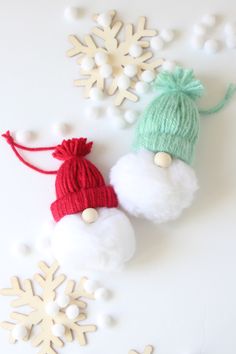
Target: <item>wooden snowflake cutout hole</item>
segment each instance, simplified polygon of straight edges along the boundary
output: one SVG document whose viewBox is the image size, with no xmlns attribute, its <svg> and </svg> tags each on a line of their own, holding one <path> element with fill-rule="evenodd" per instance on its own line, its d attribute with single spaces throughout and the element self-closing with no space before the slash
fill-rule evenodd
<svg viewBox="0 0 236 354">
<path fill-rule="evenodd" d="M 34 282 L 30 280 L 26 280 L 22 282 L 16 277 L 11 278 L 11 288 L 1 290 L 1 295 L 8 296 L 14 296 L 17 298 L 10 303 L 13 308 L 27 307 L 31 310 L 27 313 L 12 312 L 10 317 L 15 322 L 5 322 L 1 323 L 1 327 L 10 331 L 10 342 L 14 343 L 20 340 L 26 341 L 31 340 L 33 347 L 40 347 L 40 354 L 57 354 L 56 348 L 63 347 L 65 342 L 70 342 L 76 339 L 81 346 L 86 345 L 86 333 L 96 331 L 96 325 L 81 324 L 86 318 L 84 311 L 87 305 L 83 299 L 94 299 L 93 294 L 87 293 L 84 289 L 84 284 L 87 278 L 81 278 L 78 284 L 71 280 L 67 280 L 66 286 L 63 294 L 59 295 L 55 291 L 65 282 L 66 278 L 63 274 L 57 275 L 56 273 L 59 267 L 56 262 L 49 267 L 44 262 L 40 262 L 39 267 L 42 273 L 34 275 L 34 281 L 42 290 L 41 295 L 36 295 L 34 288 Z"/>
<path fill-rule="evenodd" d="M 150 61 L 153 55 L 152 51 L 146 51 L 150 44 L 149 40 L 158 33 L 154 30 L 146 29 L 146 17 L 140 17 L 136 28 L 131 24 L 124 25 L 122 22 L 115 19 L 116 15 L 115 11 L 107 12 L 109 13 L 93 16 L 98 25 L 92 29 L 92 34 L 86 35 L 83 43 L 74 35 L 69 35 L 69 41 L 74 47 L 67 52 L 68 57 L 78 56 L 78 63 L 80 66 L 80 73 L 83 78 L 75 81 L 75 86 L 81 86 L 85 88 L 84 96 L 87 98 L 101 99 L 104 93 L 111 95 L 115 95 L 115 105 L 119 107 L 125 99 L 135 102 L 138 100 L 138 94 L 143 94 L 148 88 L 148 83 L 152 81 L 156 75 L 155 70 L 159 68 L 163 63 L 162 59 Z M 124 39 L 122 42 L 116 37 L 124 26 Z M 103 47 L 96 44 L 96 37 L 104 44 Z"/>
</svg>

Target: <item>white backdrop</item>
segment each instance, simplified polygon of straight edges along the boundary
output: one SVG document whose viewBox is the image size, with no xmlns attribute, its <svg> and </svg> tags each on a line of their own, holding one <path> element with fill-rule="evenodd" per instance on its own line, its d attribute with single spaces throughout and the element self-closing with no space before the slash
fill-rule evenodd
<svg viewBox="0 0 236 354">
<path fill-rule="evenodd" d="M 223 112 L 202 121 L 202 129 L 194 167 L 201 187 L 194 204 L 178 221 L 159 226 L 140 220 L 132 220 L 136 229 L 138 247 L 136 257 L 123 273 L 96 275 L 115 295 L 111 301 L 103 304 L 98 302 L 91 305 L 90 322 L 95 322 L 97 313 L 104 312 L 112 314 L 118 321 L 115 327 L 89 335 L 89 346 L 81 348 L 75 343 L 64 348 L 60 353 L 111 354 L 126 354 L 131 347 L 141 351 L 146 344 L 153 344 L 158 354 L 204 353 L 209 354 L 236 354 L 235 330 L 236 312 L 235 258 L 236 244 L 236 182 L 235 134 L 236 130 L 236 97 L 233 101 Z M 58 142 L 58 138 L 52 135 L 50 129 L 53 122 L 67 120 L 75 125 L 74 135 L 91 137 L 96 142 L 91 158 L 106 175 L 119 156 L 129 151 L 134 129 L 120 130 L 112 128 L 107 117 L 96 120 L 86 118 L 82 112 L 89 102 L 82 98 L 80 89 L 74 88 L 72 83 L 79 73 L 74 61 L 64 55 L 70 46 L 67 41 L 67 34 L 76 33 L 81 36 L 92 28 L 91 14 L 115 8 L 122 20 L 135 23 L 139 15 L 148 16 L 150 28 L 173 28 L 178 30 L 176 41 L 160 54 L 187 67 L 193 67 L 198 77 L 203 80 L 207 88 L 207 94 L 199 104 L 203 107 L 211 106 L 220 99 L 228 83 L 236 80 L 236 51 L 224 49 L 215 56 L 208 56 L 203 52 L 196 52 L 191 49 L 189 42 L 191 27 L 204 13 L 215 13 L 219 15 L 218 37 L 223 38 L 222 30 L 223 22 L 236 19 L 235 1 L 188 0 L 142 1 L 107 1 L 89 0 L 85 2 L 56 0 L 0 0 L 0 130 L 33 129 L 40 133 L 36 145 L 53 144 Z M 26 278 L 35 272 L 39 258 L 33 256 L 22 260 L 14 259 L 10 253 L 11 244 L 16 240 L 23 240 L 33 244 L 44 220 L 50 217 L 49 206 L 54 199 L 54 177 L 37 174 L 19 163 L 5 143 L 0 141 L 0 218 L 1 222 L 0 273 L 0 287 L 9 285 L 9 276 L 16 274 Z M 5 331 L 0 331 L 1 351 L 6 354 L 38 352 L 27 344 L 9 345 Z M 65 21 L 63 17 L 64 8 L 69 5 L 84 6 L 85 16 L 76 24 Z M 10 299 L 0 298 L 0 320 L 8 318 Z M 48 154 L 38 157 L 30 155 L 30 158 L 46 167 L 52 167 L 52 160 Z M 147 96 L 135 106 L 140 109 L 149 100 Z"/>
</svg>

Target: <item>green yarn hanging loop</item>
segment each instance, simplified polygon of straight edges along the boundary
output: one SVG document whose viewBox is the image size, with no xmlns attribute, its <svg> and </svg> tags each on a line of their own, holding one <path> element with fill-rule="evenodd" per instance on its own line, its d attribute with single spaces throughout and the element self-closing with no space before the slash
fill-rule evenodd
<svg viewBox="0 0 236 354">
<path fill-rule="evenodd" d="M 154 89 L 160 94 L 170 95 L 178 93 L 182 93 L 186 95 L 190 98 L 194 100 L 202 96 L 204 92 L 204 88 L 201 82 L 194 77 L 193 70 L 189 69 L 185 69 L 178 67 L 173 71 L 175 72 L 164 71 L 159 74 L 156 79 L 153 85 Z"/>
</svg>

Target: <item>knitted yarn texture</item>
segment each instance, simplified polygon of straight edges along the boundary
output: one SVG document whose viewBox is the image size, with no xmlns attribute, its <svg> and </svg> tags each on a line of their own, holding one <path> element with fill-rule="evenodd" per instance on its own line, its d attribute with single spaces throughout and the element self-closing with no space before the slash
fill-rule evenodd
<svg viewBox="0 0 236 354">
<path fill-rule="evenodd" d="M 176 68 L 174 72 L 163 71 L 157 77 L 154 84 L 154 88 L 158 91 L 159 95 L 150 103 L 144 111 L 138 123 L 136 131 L 134 146 L 135 150 L 143 148 L 155 152 L 167 152 L 174 157 L 182 160 L 189 164 L 193 161 L 194 150 L 199 134 L 199 115 L 198 108 L 195 102 L 197 98 L 201 97 L 204 91 L 202 83 L 195 78 L 192 70 L 180 68 Z"/>
</svg>

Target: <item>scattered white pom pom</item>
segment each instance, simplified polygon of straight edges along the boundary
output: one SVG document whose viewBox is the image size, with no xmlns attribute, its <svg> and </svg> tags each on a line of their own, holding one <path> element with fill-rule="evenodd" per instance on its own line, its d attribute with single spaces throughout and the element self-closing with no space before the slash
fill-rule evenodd
<svg viewBox="0 0 236 354">
<path fill-rule="evenodd" d="M 95 54 L 95 63 L 99 66 L 106 64 L 108 61 L 108 54 L 104 52 L 99 52 Z"/>
<path fill-rule="evenodd" d="M 109 64 L 105 64 L 101 65 L 101 66 L 99 70 L 100 74 L 103 78 L 107 78 L 111 76 L 113 71 L 112 66 Z"/>
<path fill-rule="evenodd" d="M 87 117 L 96 119 L 100 117 L 101 117 L 102 111 L 101 107 L 95 106 L 94 106 L 90 105 L 92 106 L 87 106 L 85 110 L 85 113 Z"/>
<path fill-rule="evenodd" d="M 141 95 L 146 93 L 148 92 L 150 87 L 149 88 L 149 84 L 146 82 L 138 81 L 135 86 L 135 89 L 137 93 Z"/>
<path fill-rule="evenodd" d="M 93 69 L 95 65 L 94 59 L 91 57 L 86 56 L 82 59 L 81 64 L 81 68 L 85 71 L 89 71 Z"/>
<path fill-rule="evenodd" d="M 61 324 L 54 324 L 51 329 L 52 330 L 52 334 L 56 337 L 60 337 L 60 338 L 64 336 L 65 334 L 65 326 Z"/>
<path fill-rule="evenodd" d="M 141 75 L 141 79 L 145 82 L 149 83 L 153 81 L 155 78 L 155 72 L 151 70 L 147 70 L 143 71 Z"/>
<path fill-rule="evenodd" d="M 12 255 L 17 256 L 15 257 L 22 258 L 28 256 L 32 253 L 32 249 L 31 248 L 28 244 L 21 242 L 16 242 L 12 244 L 11 251 Z"/>
<path fill-rule="evenodd" d="M 192 48 L 198 50 L 203 48 L 204 46 L 205 41 L 205 37 L 200 35 L 196 35 L 198 36 L 193 36 L 191 39 L 191 44 Z"/>
<path fill-rule="evenodd" d="M 224 32 L 226 35 L 227 36 L 235 35 L 236 33 L 236 24 L 234 23 L 229 22 L 228 24 L 227 22 L 224 28 Z"/>
<path fill-rule="evenodd" d="M 117 84 L 119 89 L 125 90 L 129 88 L 130 86 L 130 82 L 131 84 L 130 78 L 123 74 L 124 75 L 120 75 L 117 80 Z"/>
<path fill-rule="evenodd" d="M 141 55 L 143 51 L 142 47 L 138 44 L 133 44 L 129 49 L 129 53 L 132 57 L 136 58 L 140 56 L 141 56 Z"/>
<path fill-rule="evenodd" d="M 157 37 L 153 37 L 150 41 L 150 45 L 153 50 L 158 51 L 162 49 L 163 49 L 164 45 L 164 41 L 163 40 L 160 36 L 155 36 Z"/>
<path fill-rule="evenodd" d="M 99 327 L 103 329 L 108 328 L 112 326 L 114 322 L 113 318 L 109 315 L 105 314 L 101 314 L 97 316 L 97 323 Z"/>
<path fill-rule="evenodd" d="M 202 18 L 201 22 L 208 27 L 214 27 L 216 23 L 216 16 L 212 14 L 205 14 Z"/>
<path fill-rule="evenodd" d="M 86 291 L 91 294 L 95 292 L 98 288 L 99 290 L 100 285 L 98 281 L 90 279 L 87 279 L 84 283 L 84 287 L 85 291 Z"/>
<path fill-rule="evenodd" d="M 98 288 L 95 292 L 95 294 L 94 295 L 96 300 L 101 300 L 105 301 L 109 299 L 111 294 L 110 295 L 110 291 L 108 289 L 104 288 Z"/>
<path fill-rule="evenodd" d="M 71 125 L 67 123 L 63 122 L 56 122 L 52 125 L 51 129 L 53 134 L 57 136 L 64 136 L 70 133 L 72 129 Z"/>
<path fill-rule="evenodd" d="M 110 25 L 112 21 L 112 17 L 110 13 L 103 13 L 98 15 L 96 20 L 98 24 L 102 27 L 106 27 L 110 26 Z"/>
<path fill-rule="evenodd" d="M 118 107 L 114 106 L 109 106 L 106 111 L 107 116 L 110 117 L 120 117 L 122 113 L 122 112 Z"/>
<path fill-rule="evenodd" d="M 23 144 L 31 142 L 36 138 L 36 133 L 32 131 L 28 130 L 18 130 L 20 131 L 16 131 L 14 134 L 16 141 Z"/>
<path fill-rule="evenodd" d="M 110 271 L 121 268 L 133 255 L 135 251 L 135 240 L 134 231 L 130 222 L 124 213 L 116 208 L 98 208 L 99 217 L 96 223 L 89 224 L 85 224 L 81 218 L 80 214 L 68 215 L 64 217 L 56 224 L 52 238 L 52 251 L 55 258 L 64 269 L 69 269 L 78 272 L 91 270 L 102 271 Z"/>
<path fill-rule="evenodd" d="M 81 8 L 77 7 L 69 6 L 65 8 L 64 14 L 65 18 L 69 21 L 75 21 L 79 19 L 80 18 L 81 18 L 83 12 Z"/>
<path fill-rule="evenodd" d="M 57 304 L 60 308 L 64 308 L 68 306 L 70 302 L 70 297 L 68 295 L 62 294 L 60 295 L 58 295 L 56 301 Z"/>
<path fill-rule="evenodd" d="M 205 26 L 204 26 L 200 24 L 196 24 L 193 26 L 193 29 L 194 35 L 195 33 L 198 37 L 199 35 L 202 36 L 206 34 L 206 30 Z"/>
<path fill-rule="evenodd" d="M 162 66 L 162 69 L 168 71 L 173 71 L 175 69 L 176 65 L 176 63 L 172 61 L 168 60 L 165 60 Z"/>
<path fill-rule="evenodd" d="M 138 118 L 138 112 L 130 109 L 128 110 L 126 110 L 124 114 L 124 118 L 127 123 L 131 124 L 135 123 Z"/>
<path fill-rule="evenodd" d="M 162 39 L 166 42 L 171 42 L 174 38 L 174 31 L 169 29 L 165 29 L 161 31 L 160 35 Z"/>
<path fill-rule="evenodd" d="M 49 316 L 53 317 L 57 316 L 60 310 L 59 306 L 58 305 L 55 301 L 50 301 L 52 302 L 48 302 L 45 306 L 45 311 Z"/>
<path fill-rule="evenodd" d="M 90 90 L 90 98 L 96 101 L 100 101 L 104 98 L 104 94 L 102 90 L 97 87 L 92 87 Z"/>
<path fill-rule="evenodd" d="M 129 77 L 131 78 L 135 76 L 137 74 L 138 70 L 138 69 L 137 65 L 133 64 L 129 64 L 125 66 L 124 69 L 124 74 Z"/>
<path fill-rule="evenodd" d="M 96 209 L 94 208 L 86 208 L 81 214 L 81 216 L 84 222 L 90 224 L 90 223 L 94 223 L 98 218 L 98 213 Z"/>
<path fill-rule="evenodd" d="M 76 305 L 72 305 L 68 306 L 66 310 L 66 314 L 67 318 L 71 320 L 75 320 L 79 315 L 79 307 Z"/>
<path fill-rule="evenodd" d="M 169 168 L 165 169 L 159 167 L 154 164 L 154 153 L 144 150 L 134 154 L 129 154 L 121 158 L 111 170 L 110 180 L 115 189 L 122 207 L 130 213 L 136 216 L 140 216 L 158 223 L 166 222 L 178 218 L 184 209 L 190 206 L 193 200 L 195 192 L 198 188 L 197 180 L 193 169 L 181 160 L 174 160 Z"/>
<path fill-rule="evenodd" d="M 122 116 L 114 116 L 112 120 L 112 124 L 114 128 L 123 129 L 127 127 L 127 123 L 126 122 L 123 118 Z"/>
<path fill-rule="evenodd" d="M 214 54 L 218 52 L 219 50 L 219 42 L 217 40 L 213 39 L 210 39 L 206 41 L 204 45 L 204 50 L 205 50 L 207 54 Z"/>
<path fill-rule="evenodd" d="M 229 49 L 235 49 L 236 47 L 236 35 L 234 36 L 229 36 L 226 40 L 226 44 Z"/>
<path fill-rule="evenodd" d="M 18 324 L 19 325 L 15 325 L 11 332 L 12 337 L 16 340 L 22 340 L 26 339 L 26 338 L 28 335 L 28 331 L 26 327 L 22 325 Z"/>
</svg>

